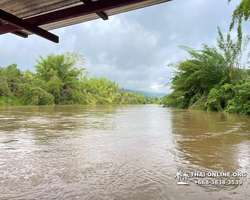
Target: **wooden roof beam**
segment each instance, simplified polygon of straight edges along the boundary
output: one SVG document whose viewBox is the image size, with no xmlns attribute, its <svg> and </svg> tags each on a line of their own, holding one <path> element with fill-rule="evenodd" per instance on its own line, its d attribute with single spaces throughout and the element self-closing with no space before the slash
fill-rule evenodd
<svg viewBox="0 0 250 200">
<path fill-rule="evenodd" d="M 23 29 L 27 31 L 40 36 L 53 42 L 58 43 L 59 41 L 59 37 L 41 28 L 37 27 L 37 26 L 19 18 L 0 9 L 0 19 L 15 27 L 16 27 L 20 30 L 21 29 Z M 24 34 L 22 34 L 19 32 L 15 32 L 16 31 L 15 29 L 14 33 L 20 36 L 24 36 Z M 0 30 L 2 26 L 6 26 L 7 25 L 2 25 L 0 28 Z"/>
<path fill-rule="evenodd" d="M 16 31 L 11 33 L 21 37 L 26 38 L 28 38 L 28 35 L 20 31 Z"/>
<path fill-rule="evenodd" d="M 103 11 L 95 13 L 101 18 L 104 20 L 108 20 L 108 15 Z"/>
<path fill-rule="evenodd" d="M 105 10 L 111 9 L 123 6 L 141 2 L 145 1 L 147 0 L 110 0 L 106 1 L 101 0 L 93 2 L 92 3 L 86 6 L 87 5 L 81 5 L 69 8 L 62 10 L 56 11 L 49 13 L 26 19 L 24 20 L 32 24 L 34 24 L 38 26 L 60 21 L 72 18 L 86 15 L 94 13 L 101 12 Z M 0 34 L 3 34 L 20 30 L 23 29 L 9 24 L 7 24 L 5 25 L 0 26 Z"/>
<path fill-rule="evenodd" d="M 28 35 L 20 31 L 16 31 L 12 33 L 14 34 L 21 37 L 26 38 L 28 37 Z M 5 24 L 7 22 L 4 22 L 0 20 L 0 26 Z"/>
<path fill-rule="evenodd" d="M 101 12 L 96 12 L 97 15 L 104 20 L 108 20 L 108 15 L 103 11 L 99 11 Z M 93 0 L 80 0 L 86 5 L 87 5 L 93 2 L 91 1 Z"/>
</svg>

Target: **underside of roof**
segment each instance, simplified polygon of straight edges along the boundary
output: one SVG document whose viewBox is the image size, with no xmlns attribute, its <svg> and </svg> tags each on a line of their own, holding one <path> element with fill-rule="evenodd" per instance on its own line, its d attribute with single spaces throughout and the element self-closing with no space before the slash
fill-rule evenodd
<svg viewBox="0 0 250 200">
<path fill-rule="evenodd" d="M 0 0 L 0 34 L 12 33 L 19 36 L 26 38 L 31 34 L 35 34 L 57 43 L 59 42 L 59 37 L 49 32 L 47 31 L 76 24 L 100 18 L 107 20 L 109 16 L 137 9 L 170 1 L 172 0 L 31 0 Z"/>
</svg>

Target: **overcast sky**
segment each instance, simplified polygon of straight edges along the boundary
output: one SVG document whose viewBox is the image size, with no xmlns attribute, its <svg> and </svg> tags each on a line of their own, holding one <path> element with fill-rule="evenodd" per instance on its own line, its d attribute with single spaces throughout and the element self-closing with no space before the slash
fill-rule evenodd
<svg viewBox="0 0 250 200">
<path fill-rule="evenodd" d="M 234 0 L 228 5 L 226 0 L 174 0 L 169 2 L 109 17 L 107 21 L 100 19 L 51 31 L 60 37 L 60 44 L 55 44 L 37 36 L 33 35 L 26 39 L 10 34 L 0 35 L 0 66 L 5 67 L 13 63 L 17 63 L 19 69 L 24 70 L 28 69 L 34 72 L 34 66 L 39 55 L 45 56 L 51 53 L 58 55 L 67 52 L 76 52 L 85 56 L 86 62 L 85 67 L 92 75 L 103 76 L 118 83 L 120 88 L 140 90 L 150 92 L 169 93 L 171 88 L 163 86 L 173 77 L 172 69 L 166 66 L 167 64 L 188 58 L 188 55 L 182 50 L 177 47 L 183 45 L 200 49 L 203 42 L 209 45 L 216 45 L 217 31 L 217 26 L 219 26 L 224 34 L 227 33 L 233 11 L 240 0 Z M 249 24 L 245 23 L 243 29 L 244 34 L 250 33 Z"/>
</svg>

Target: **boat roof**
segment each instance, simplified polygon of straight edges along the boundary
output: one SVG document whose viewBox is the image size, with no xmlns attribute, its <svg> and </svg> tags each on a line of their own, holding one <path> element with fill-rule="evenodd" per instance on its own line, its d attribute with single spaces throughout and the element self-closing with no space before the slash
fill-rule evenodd
<svg viewBox="0 0 250 200">
<path fill-rule="evenodd" d="M 19 36 L 26 38 L 31 34 L 35 34 L 57 43 L 59 42 L 59 37 L 49 32 L 51 30 L 72 25 L 89 21 L 101 18 L 108 21 L 108 17 L 114 15 L 162 3 L 167 2 L 172 0 L 31 0 L 0 0 L 0 34 L 12 33 Z"/>
</svg>

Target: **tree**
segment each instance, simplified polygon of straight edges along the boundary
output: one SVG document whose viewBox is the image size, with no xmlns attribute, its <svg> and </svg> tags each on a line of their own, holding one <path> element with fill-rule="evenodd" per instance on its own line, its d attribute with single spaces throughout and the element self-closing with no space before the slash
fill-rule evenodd
<svg viewBox="0 0 250 200">
<path fill-rule="evenodd" d="M 224 38 L 219 27 L 218 28 L 219 36 L 217 40 L 217 47 L 210 47 L 204 44 L 202 50 L 198 50 L 183 46 L 180 47 L 187 51 L 192 58 L 174 64 L 169 65 L 173 66 L 177 69 L 174 73 L 174 76 L 171 81 L 173 93 L 163 98 L 164 107 L 165 106 L 184 108 L 217 110 L 222 110 L 227 107 L 227 102 L 231 100 L 233 97 L 234 86 L 248 81 L 245 67 L 250 56 L 249 52 L 246 57 L 246 62 L 242 62 L 243 53 L 246 50 L 250 40 L 250 36 L 242 37 L 241 23 L 238 27 L 238 39 L 234 42 L 228 32 L 226 39 Z"/>
<path fill-rule="evenodd" d="M 249 19 L 250 15 L 250 0 L 242 0 L 240 4 L 238 5 L 234 11 L 232 18 L 232 21 L 230 26 L 230 30 L 232 30 L 235 24 L 239 24 L 240 25 L 244 19 L 246 22 Z M 232 2 L 230 1 L 232 0 L 228 0 L 228 3 Z"/>
<path fill-rule="evenodd" d="M 86 64 L 86 61 L 83 56 L 84 55 L 81 55 L 75 52 L 71 53 L 70 52 L 66 52 L 65 55 L 65 59 L 70 63 L 72 63 L 72 68 L 82 69 L 84 70 L 86 69 L 82 67 Z"/>
<path fill-rule="evenodd" d="M 33 73 L 27 70 L 27 72 L 22 72 L 18 69 L 16 64 L 13 64 L 5 68 L 0 67 L 0 105 L 36 105 L 71 104 L 131 104 L 146 103 L 145 96 L 136 94 L 132 92 L 128 93 L 122 90 L 119 90 L 118 84 L 103 77 L 93 77 L 89 79 L 90 73 L 86 72 L 83 66 L 85 60 L 82 55 L 75 53 L 67 53 L 63 55 L 57 55 L 51 54 L 44 58 L 41 55 L 39 60 L 37 60 L 36 73 Z"/>
<path fill-rule="evenodd" d="M 84 58 L 75 53 L 72 54 L 68 53 L 65 55 L 57 55 L 51 54 L 44 58 L 40 55 L 40 60 L 37 60 L 38 64 L 35 66 L 38 78 L 42 79 L 42 80 L 46 81 L 47 85 L 46 90 L 52 94 L 55 98 L 55 103 L 58 104 L 64 102 L 64 103 L 72 101 L 72 103 L 83 103 L 83 95 L 80 91 L 80 85 L 79 78 L 82 74 L 85 68 L 79 67 L 74 67 L 77 62 Z"/>
</svg>

